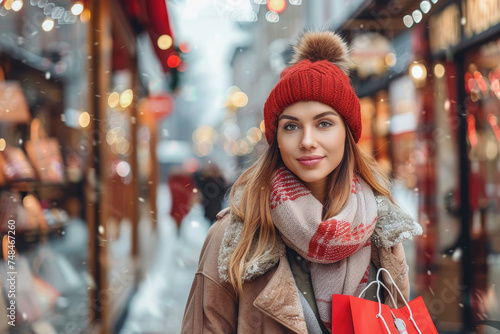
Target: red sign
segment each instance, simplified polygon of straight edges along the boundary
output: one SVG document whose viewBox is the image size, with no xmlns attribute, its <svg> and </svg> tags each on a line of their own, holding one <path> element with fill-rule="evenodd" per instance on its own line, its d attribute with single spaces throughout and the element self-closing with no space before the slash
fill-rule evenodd
<svg viewBox="0 0 500 334">
<path fill-rule="evenodd" d="M 172 113 L 175 106 L 175 102 L 173 97 L 169 94 L 164 93 L 159 95 L 149 96 L 142 101 L 140 109 L 142 113 L 146 113 L 152 116 L 156 119 L 160 119 L 169 117 Z"/>
</svg>

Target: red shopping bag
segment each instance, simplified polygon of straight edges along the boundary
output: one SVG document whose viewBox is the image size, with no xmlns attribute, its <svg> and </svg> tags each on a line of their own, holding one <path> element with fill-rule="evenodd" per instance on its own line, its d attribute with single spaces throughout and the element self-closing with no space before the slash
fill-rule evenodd
<svg viewBox="0 0 500 334">
<path fill-rule="evenodd" d="M 334 294 L 332 297 L 332 334 L 356 334 L 360 333 L 381 334 L 387 334 L 387 332 L 382 321 L 375 316 L 379 313 L 379 303 L 352 296 Z M 382 303 L 381 305 L 382 316 L 386 319 L 391 319 L 390 307 Z M 396 331 L 390 333 L 397 333 Z"/>
<path fill-rule="evenodd" d="M 405 333 L 410 334 L 438 334 L 431 318 L 422 298 L 418 297 L 408 303 L 405 301 L 405 306 L 398 309 L 392 309 L 380 301 L 376 302 L 352 296 L 334 294 L 332 297 L 332 334 L 338 333 L 347 334 L 401 334 Z M 380 271 L 388 272 L 382 268 L 377 272 L 377 279 L 368 285 L 377 284 L 381 287 L 384 287 L 395 304 L 392 296 L 388 289 L 379 279 Z M 398 291 L 403 299 L 404 298 L 398 288 Z M 367 290 L 367 286 L 360 296 Z"/>
</svg>

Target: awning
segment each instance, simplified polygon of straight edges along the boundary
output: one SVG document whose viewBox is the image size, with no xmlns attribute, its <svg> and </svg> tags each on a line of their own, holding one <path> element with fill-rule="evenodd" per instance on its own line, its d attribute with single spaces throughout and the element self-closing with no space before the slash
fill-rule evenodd
<svg viewBox="0 0 500 334">
<path fill-rule="evenodd" d="M 127 13 L 133 18 L 137 20 L 138 23 L 148 31 L 156 54 L 165 72 L 170 71 L 170 67 L 167 64 L 168 57 L 175 51 L 173 44 L 174 37 L 171 28 L 167 9 L 166 0 L 125 0 L 125 5 Z M 172 38 L 172 46 L 165 50 L 161 49 L 158 45 L 159 36 L 167 35 Z"/>
</svg>

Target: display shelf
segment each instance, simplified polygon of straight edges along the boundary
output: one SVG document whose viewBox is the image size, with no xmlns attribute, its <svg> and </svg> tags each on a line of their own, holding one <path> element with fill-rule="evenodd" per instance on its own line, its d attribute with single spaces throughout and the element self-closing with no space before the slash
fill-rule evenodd
<svg viewBox="0 0 500 334">
<path fill-rule="evenodd" d="M 0 186 L 0 190 L 7 190 L 23 192 L 32 192 L 40 190 L 47 190 L 65 188 L 78 185 L 75 183 L 71 183 L 67 182 L 61 183 L 46 183 L 39 181 L 12 181 L 7 184 Z"/>
<path fill-rule="evenodd" d="M 9 37 L 0 39 L 0 50 L 11 57 L 19 59 L 23 59 L 23 63 L 43 73 L 50 73 L 51 78 L 60 79 L 73 75 L 73 70 L 70 66 L 63 74 L 59 74 L 56 68 L 56 64 L 51 63 L 48 67 L 45 58 L 17 45 L 17 43 L 12 43 L 11 36 L 7 36 Z"/>
<path fill-rule="evenodd" d="M 26 194 L 35 194 L 37 198 L 44 199 L 48 201 L 59 201 L 67 198 L 68 194 L 77 195 L 82 186 L 81 183 L 68 182 L 60 183 L 46 183 L 39 181 L 21 181 L 17 182 L 9 182 L 8 184 L 0 185 L 0 192 L 4 191 L 8 192 Z"/>
</svg>

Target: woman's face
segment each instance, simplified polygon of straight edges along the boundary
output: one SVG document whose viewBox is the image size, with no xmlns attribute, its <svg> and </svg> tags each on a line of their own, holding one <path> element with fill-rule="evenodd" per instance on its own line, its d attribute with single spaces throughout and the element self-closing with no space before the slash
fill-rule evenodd
<svg viewBox="0 0 500 334">
<path fill-rule="evenodd" d="M 343 157 L 346 137 L 346 128 L 340 115 L 331 107 L 320 102 L 312 101 L 301 101 L 287 107 L 281 114 L 278 120 L 277 140 L 282 159 L 287 168 L 303 181 L 310 190 L 324 191 L 327 176 L 341 163 Z"/>
</svg>

